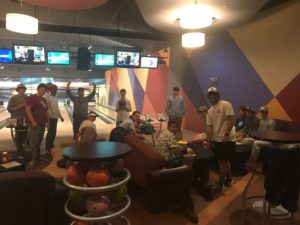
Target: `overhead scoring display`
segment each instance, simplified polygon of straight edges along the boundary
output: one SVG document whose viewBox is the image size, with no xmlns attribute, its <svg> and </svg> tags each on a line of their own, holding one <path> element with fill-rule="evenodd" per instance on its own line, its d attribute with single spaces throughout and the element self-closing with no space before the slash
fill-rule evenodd
<svg viewBox="0 0 300 225">
<path fill-rule="evenodd" d="M 66 51 L 51 51 L 45 52 L 45 46 L 39 45 L 24 45 L 14 44 L 12 49 L 0 48 L 0 63 L 8 63 L 25 64 L 32 65 L 39 64 L 60 65 L 71 65 L 71 56 L 76 58 L 76 55 L 70 52 Z M 111 67 L 136 68 L 143 68 L 154 69 L 158 68 L 159 61 L 159 57 L 147 56 L 141 56 L 141 53 L 139 51 L 131 50 L 117 50 L 116 54 L 112 53 L 95 53 L 90 55 L 94 58 L 94 66 Z"/>
</svg>

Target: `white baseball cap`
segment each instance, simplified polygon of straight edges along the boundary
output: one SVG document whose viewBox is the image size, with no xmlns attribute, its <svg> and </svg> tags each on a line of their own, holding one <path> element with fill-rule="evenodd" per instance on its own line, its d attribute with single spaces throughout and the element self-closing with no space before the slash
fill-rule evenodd
<svg viewBox="0 0 300 225">
<path fill-rule="evenodd" d="M 212 87 L 208 88 L 207 94 L 208 93 L 212 93 L 210 92 L 218 93 L 218 91 L 216 87 Z"/>
<path fill-rule="evenodd" d="M 88 113 L 88 116 L 98 117 L 99 116 L 95 113 L 91 111 L 91 112 Z"/>
</svg>

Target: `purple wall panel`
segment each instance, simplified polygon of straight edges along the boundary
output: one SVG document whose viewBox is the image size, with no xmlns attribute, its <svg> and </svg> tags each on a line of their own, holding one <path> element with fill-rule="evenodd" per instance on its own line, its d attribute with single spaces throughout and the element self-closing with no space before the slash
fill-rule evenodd
<svg viewBox="0 0 300 225">
<path fill-rule="evenodd" d="M 133 94 L 136 107 L 136 111 L 137 110 L 141 112 L 143 108 L 144 96 L 144 91 L 138 79 L 135 74 L 133 69 L 128 69 L 128 73 L 131 86 Z"/>
<path fill-rule="evenodd" d="M 115 105 L 118 97 L 119 87 L 118 89 L 117 83 L 118 79 L 117 75 L 117 71 L 118 70 L 114 69 L 112 70 L 111 71 L 110 86 L 109 90 L 108 103 L 110 105 Z"/>
<path fill-rule="evenodd" d="M 187 56 L 185 50 L 180 46 L 176 46 L 172 48 L 170 60 L 170 69 L 173 75 L 180 84 L 186 94 L 189 98 L 194 107 L 197 108 L 201 105 L 207 105 L 208 107 L 208 102 L 206 96 L 206 92 L 201 89 L 201 87 L 197 78 L 198 74 L 194 71 L 190 60 Z"/>
<path fill-rule="evenodd" d="M 272 93 L 270 91 L 242 52 L 231 37 L 227 32 L 219 32 L 207 36 L 206 45 L 203 47 L 193 51 L 191 59 L 191 63 L 195 74 L 204 93 L 212 84 L 210 78 L 214 77 L 218 78 L 217 86 L 221 94 L 222 98 L 231 102 L 236 110 L 239 105 L 250 105 L 258 109 L 259 106 L 267 104 L 273 97 Z"/>
</svg>

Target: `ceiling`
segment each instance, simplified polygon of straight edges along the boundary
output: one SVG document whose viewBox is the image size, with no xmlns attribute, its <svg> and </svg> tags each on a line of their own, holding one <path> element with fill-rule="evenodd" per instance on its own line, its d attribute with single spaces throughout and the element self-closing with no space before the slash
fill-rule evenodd
<svg viewBox="0 0 300 225">
<path fill-rule="evenodd" d="M 78 47 L 86 47 L 93 44 L 92 52 L 107 52 L 112 51 L 117 48 L 133 48 L 141 50 L 146 54 L 158 50 L 165 48 L 173 44 L 180 42 L 180 36 L 185 30 L 179 27 L 179 20 L 181 11 L 186 7 L 195 3 L 193 0 L 90 0 L 19 0 L 0 0 L 0 47 L 10 47 L 15 43 L 23 44 L 29 43 L 42 44 L 46 46 L 47 50 L 52 50 L 67 49 L 76 53 Z M 214 21 L 212 26 L 202 30 L 205 32 L 210 33 L 231 28 L 246 22 L 255 16 L 258 11 L 283 3 L 288 0 L 199 0 L 196 2 L 209 5 L 212 9 L 213 13 Z M 15 33 L 5 30 L 5 15 L 10 12 L 17 12 L 36 16 L 39 20 L 39 34 L 34 36 Z"/>
</svg>

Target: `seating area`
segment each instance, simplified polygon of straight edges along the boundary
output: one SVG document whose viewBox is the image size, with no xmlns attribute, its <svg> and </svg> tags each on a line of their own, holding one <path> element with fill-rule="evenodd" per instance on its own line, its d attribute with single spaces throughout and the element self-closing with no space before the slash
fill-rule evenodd
<svg viewBox="0 0 300 225">
<path fill-rule="evenodd" d="M 125 214 L 132 219 L 133 224 L 139 224 L 140 218 L 135 216 L 132 210 L 139 210 L 143 215 L 153 221 L 157 221 L 161 220 L 166 221 L 170 218 L 176 219 L 179 225 L 189 223 L 182 215 L 171 212 L 174 205 L 189 193 L 195 203 L 195 209 L 198 213 L 199 218 L 204 217 L 204 221 L 210 220 L 214 224 L 219 221 L 218 217 L 214 220 L 206 214 L 210 210 L 215 210 L 223 204 L 229 204 L 232 199 L 235 203 L 235 211 L 222 210 L 222 214 L 231 213 L 234 220 L 243 221 L 242 189 L 247 186 L 249 178 L 253 183 L 249 192 L 253 195 L 263 195 L 263 179 L 252 179 L 250 174 L 238 174 L 235 178 L 231 188 L 222 191 L 221 195 L 216 195 L 213 201 L 207 202 L 198 194 L 196 189 L 192 185 L 192 172 L 190 167 L 186 166 L 170 169 L 163 169 L 164 160 L 158 153 L 154 151 L 150 141 L 145 143 L 132 134 L 128 134 L 123 137 L 123 142 L 130 145 L 132 149 L 130 154 L 124 160 L 124 165 L 131 173 L 131 180 L 135 185 L 129 185 L 130 190 L 133 200 L 132 209 Z M 66 190 L 60 187 L 58 191 L 50 185 L 61 184 L 67 169 L 57 167 L 56 162 L 62 158 L 62 152 L 64 148 L 76 144 L 72 141 L 61 143 L 60 147 L 53 148 L 51 152 L 52 156 L 51 162 L 42 169 L 43 172 L 34 171 L 30 172 L 14 172 L 16 178 L 24 176 L 24 180 L 32 173 L 37 173 L 43 177 L 46 173 L 46 179 L 49 180 L 49 193 L 58 192 L 55 196 L 56 204 L 63 204 L 66 198 Z M 263 221 L 262 217 L 250 213 L 246 211 L 247 223 L 253 217 L 255 221 Z M 70 221 L 60 213 L 59 219 L 57 216 L 51 216 L 56 222 L 60 220 L 66 224 Z M 38 222 L 35 224 L 41 224 L 54 225 L 53 221 L 48 222 Z M 2 176 L 10 173 L 2 173 L 1 175 L 1 181 L 6 182 L 8 174 L 2 180 Z M 52 204 L 49 199 L 37 204 Z M 210 180 L 214 179 L 214 172 L 212 169 Z M 281 224 L 281 220 L 275 221 L 274 225 Z M 239 190 L 238 194 L 231 191 L 236 188 Z M 294 216 L 295 222 L 299 216 L 297 212 Z M 242 158 L 237 157 L 238 163 L 244 156 L 243 154 Z M 29 189 L 28 192 L 34 193 L 34 190 Z M 201 221 L 199 224 L 208 224 Z M 1 187 L 8 188 L 10 184 L 6 186 Z M 213 205 L 221 204 L 217 207 Z M 223 199 L 222 195 L 227 197 Z M 239 224 L 234 222 L 233 224 Z"/>
</svg>

